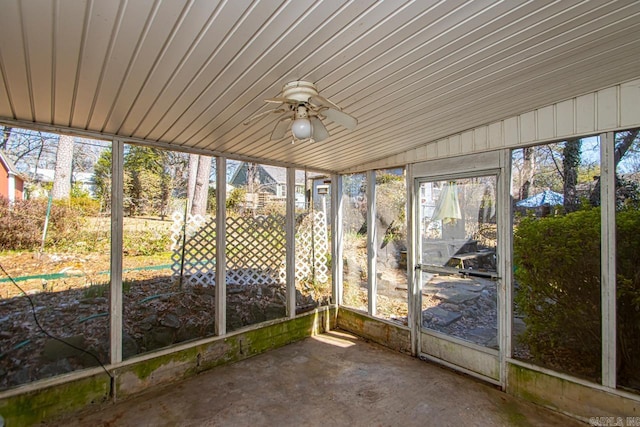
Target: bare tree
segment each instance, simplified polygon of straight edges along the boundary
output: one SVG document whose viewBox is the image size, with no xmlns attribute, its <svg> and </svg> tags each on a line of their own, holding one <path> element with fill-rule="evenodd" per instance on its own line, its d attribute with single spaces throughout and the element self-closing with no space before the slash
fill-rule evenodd
<svg viewBox="0 0 640 427">
<path fill-rule="evenodd" d="M 191 210 L 191 213 L 195 215 L 198 214 L 202 215 L 206 214 L 207 202 L 212 159 L 211 157 L 199 155 L 196 179 L 194 190 L 193 202 Z"/>
<path fill-rule="evenodd" d="M 11 133 L 13 128 L 11 127 L 3 126 L 2 135 L 2 137 L 0 141 L 0 149 L 5 150 L 6 150 L 8 141 L 11 136 Z"/>
<path fill-rule="evenodd" d="M 0 134 L 0 147 L 7 151 L 16 166 L 23 172 L 37 178 L 37 169 L 41 167 L 47 168 L 47 164 L 53 165 L 55 157 L 55 147 L 58 136 L 51 134 L 45 134 L 41 132 L 17 128 L 4 127 Z"/>
<path fill-rule="evenodd" d="M 618 134 L 622 136 L 619 141 L 616 141 L 614 159 L 614 165 L 617 167 L 618 164 L 625 155 L 631 148 L 638 137 L 640 130 L 636 128 L 635 130 L 624 132 Z"/>
<path fill-rule="evenodd" d="M 73 159 L 74 140 L 72 136 L 66 135 L 60 135 L 56 156 L 56 162 L 53 187 L 51 193 L 53 199 L 66 199 L 70 197 L 71 187 L 71 179 Z"/>
<path fill-rule="evenodd" d="M 522 149 L 523 155 L 523 163 L 521 175 L 521 181 L 522 183 L 519 196 L 521 201 L 529 197 L 530 188 L 534 185 L 535 165 L 535 147 L 527 147 Z"/>
<path fill-rule="evenodd" d="M 256 193 L 260 191 L 260 186 L 259 165 L 256 163 L 250 162 L 246 163 L 247 169 L 246 173 L 247 193 Z"/>
<path fill-rule="evenodd" d="M 196 179 L 198 170 L 198 165 L 200 156 L 197 154 L 189 154 L 188 172 L 187 189 L 187 203 L 193 205 L 193 201 L 196 183 Z"/>
<path fill-rule="evenodd" d="M 579 206 L 579 202 L 576 188 L 578 179 L 578 170 L 581 160 L 581 139 L 574 139 L 572 140 L 567 140 L 564 147 L 563 154 L 564 193 L 564 206 L 566 212 L 572 212 L 577 210 Z"/>
<path fill-rule="evenodd" d="M 616 172 L 616 181 L 619 181 L 620 178 L 617 173 L 618 165 L 628 151 L 632 151 L 633 146 L 637 141 L 640 132 L 639 128 L 631 131 L 619 132 L 616 135 L 614 154 L 614 169 Z M 596 183 L 590 195 L 590 203 L 594 206 L 599 206 L 601 201 L 600 196 L 601 187 L 600 176 L 596 177 Z"/>
</svg>

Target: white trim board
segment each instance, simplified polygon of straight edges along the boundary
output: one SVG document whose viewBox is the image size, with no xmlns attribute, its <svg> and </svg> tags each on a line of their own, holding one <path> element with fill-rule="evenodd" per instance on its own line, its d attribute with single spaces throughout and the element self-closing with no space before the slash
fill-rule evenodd
<svg viewBox="0 0 640 427">
<path fill-rule="evenodd" d="M 530 111 L 446 137 L 398 154 L 342 171 L 341 173 L 352 173 L 375 169 L 389 168 L 438 159 L 457 157 L 461 155 L 481 153 L 506 148 L 514 148 L 577 137 L 581 137 L 619 130 L 640 127 L 640 79 L 631 81 L 576 97 Z"/>
</svg>

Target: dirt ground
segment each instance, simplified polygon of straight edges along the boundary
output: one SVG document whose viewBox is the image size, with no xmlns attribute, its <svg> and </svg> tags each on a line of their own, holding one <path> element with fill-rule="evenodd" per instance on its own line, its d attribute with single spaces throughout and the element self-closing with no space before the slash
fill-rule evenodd
<svg viewBox="0 0 640 427">
<path fill-rule="evenodd" d="M 108 254 L 37 254 L 26 252 L 0 254 L 0 263 L 16 282 L 20 289 L 3 273 L 0 277 L 0 390 L 17 385 L 95 365 L 108 362 L 109 348 L 109 276 L 110 258 Z M 123 357 L 126 358 L 178 343 L 215 334 L 215 285 L 195 285 L 186 280 L 182 284 L 174 278 L 170 260 L 168 256 L 125 257 L 123 279 Z M 279 282 L 237 286 L 229 283 L 227 287 L 227 329 L 232 330 L 251 324 L 286 316 L 286 288 Z M 303 311 L 329 302 L 329 295 L 308 293 L 301 289 L 297 294 L 297 308 Z M 79 351 L 59 342 L 59 338 L 92 354 Z"/>
</svg>

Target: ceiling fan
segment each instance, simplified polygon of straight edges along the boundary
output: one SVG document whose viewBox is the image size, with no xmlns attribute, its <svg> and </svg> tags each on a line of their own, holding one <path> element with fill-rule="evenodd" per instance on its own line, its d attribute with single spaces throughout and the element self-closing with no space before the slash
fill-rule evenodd
<svg viewBox="0 0 640 427">
<path fill-rule="evenodd" d="M 266 99 L 264 102 L 282 104 L 279 108 L 266 111 L 253 116 L 244 122 L 245 125 L 270 114 L 281 114 L 271 134 L 270 140 L 278 140 L 284 138 L 288 130 L 291 129 L 294 140 L 308 140 L 318 142 L 328 138 L 330 134 L 323 123 L 325 119 L 338 124 L 348 129 L 354 129 L 357 125 L 357 119 L 346 113 L 337 105 L 331 101 L 319 95 L 316 86 L 312 83 L 305 81 L 295 81 L 283 85 L 281 97 Z"/>
</svg>

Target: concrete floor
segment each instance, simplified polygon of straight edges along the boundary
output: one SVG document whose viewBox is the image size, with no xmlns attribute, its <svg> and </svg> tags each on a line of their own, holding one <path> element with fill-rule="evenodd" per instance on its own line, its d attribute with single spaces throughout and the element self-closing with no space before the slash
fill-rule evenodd
<svg viewBox="0 0 640 427">
<path fill-rule="evenodd" d="M 99 412 L 79 415 L 71 419 L 59 420 L 52 424 L 70 426 L 314 426 L 571 426 L 584 424 L 505 394 L 492 387 L 435 365 L 369 343 L 349 334 L 333 331 L 234 364 L 217 368 L 166 388 L 152 391 L 136 398 L 103 407 Z"/>
</svg>

